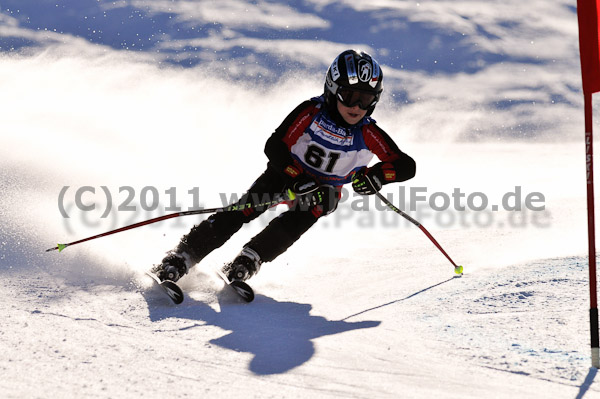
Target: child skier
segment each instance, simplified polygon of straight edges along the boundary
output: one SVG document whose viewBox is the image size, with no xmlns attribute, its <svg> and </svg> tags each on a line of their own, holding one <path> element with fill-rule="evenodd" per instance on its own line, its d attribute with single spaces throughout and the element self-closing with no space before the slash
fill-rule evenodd
<svg viewBox="0 0 600 399">
<path fill-rule="evenodd" d="M 383 76 L 379 64 L 368 54 L 348 49 L 337 56 L 327 71 L 324 92 L 321 96 L 305 101 L 292 111 L 266 142 L 265 153 L 268 158 L 267 169 L 254 183 L 238 203 L 258 204 L 257 199 L 271 198 L 288 191 L 302 206 L 293 206 L 270 222 L 267 227 L 249 241 L 234 260 L 223 267 L 223 273 L 231 280 L 244 281 L 258 272 L 262 263 L 271 261 L 284 252 L 319 219 L 335 211 L 341 195 L 341 187 L 350 181 L 355 192 L 364 195 L 375 194 L 386 183 L 406 181 L 415 175 L 416 166 L 414 160 L 400 150 L 389 136 L 370 118 L 383 90 Z M 258 207 L 245 207 L 244 211 L 219 212 L 193 227 L 189 233 L 182 237 L 178 245 L 152 271 L 162 280 L 177 281 L 213 250 L 221 246 L 246 223 L 256 218 L 267 209 Z M 381 160 L 370 168 L 366 167 L 374 154 Z"/>
</svg>

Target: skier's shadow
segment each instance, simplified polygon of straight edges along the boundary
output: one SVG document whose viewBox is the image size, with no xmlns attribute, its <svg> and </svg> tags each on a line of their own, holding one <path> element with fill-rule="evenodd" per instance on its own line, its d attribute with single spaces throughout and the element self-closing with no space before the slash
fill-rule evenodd
<svg viewBox="0 0 600 399">
<path fill-rule="evenodd" d="M 381 321 L 363 321 L 359 322 L 331 321 L 321 316 L 310 315 L 312 305 L 289 302 L 281 302 L 263 295 L 257 295 L 252 304 L 240 303 L 235 293 L 224 292 L 219 297 L 220 313 L 206 304 L 186 296 L 184 303 L 176 307 L 152 304 L 154 300 L 145 295 L 149 303 L 150 319 L 156 321 L 169 317 L 176 317 L 202 321 L 204 325 L 212 325 L 232 332 L 219 338 L 211 340 L 210 343 L 232 350 L 247 352 L 254 355 L 248 368 L 255 374 L 264 375 L 283 373 L 307 362 L 316 353 L 312 339 L 358 329 L 371 328 L 380 325 Z"/>
</svg>

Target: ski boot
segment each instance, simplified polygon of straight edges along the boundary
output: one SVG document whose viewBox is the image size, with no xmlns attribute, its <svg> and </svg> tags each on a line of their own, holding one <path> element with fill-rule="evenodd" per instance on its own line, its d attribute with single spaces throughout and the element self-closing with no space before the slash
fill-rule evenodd
<svg viewBox="0 0 600 399">
<path fill-rule="evenodd" d="M 231 282 L 236 281 L 244 281 L 256 274 L 259 270 L 262 263 L 259 256 L 255 251 L 248 247 L 245 247 L 233 261 L 225 265 L 222 270 L 223 273 Z"/>
<path fill-rule="evenodd" d="M 161 281 L 169 280 L 175 282 L 188 272 L 189 268 L 186 254 L 177 252 L 169 252 L 160 264 L 154 266 L 151 270 Z"/>
</svg>

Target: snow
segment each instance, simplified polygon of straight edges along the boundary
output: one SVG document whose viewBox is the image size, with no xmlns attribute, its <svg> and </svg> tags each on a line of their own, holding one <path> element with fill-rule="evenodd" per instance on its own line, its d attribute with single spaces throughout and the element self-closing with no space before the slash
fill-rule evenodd
<svg viewBox="0 0 600 399">
<path fill-rule="evenodd" d="M 589 309 L 582 102 L 578 61 L 576 13 L 572 2 L 392 1 L 349 2 L 341 0 L 196 2 L 192 1 L 40 2 L 4 1 L 0 7 L 0 221 L 0 349 L 0 397 L 248 397 L 565 398 L 600 398 L 590 358 Z M 252 304 L 242 304 L 211 272 L 233 258 L 243 244 L 283 209 L 273 210 L 246 227 L 181 280 L 186 300 L 176 307 L 142 274 L 202 217 L 182 217 L 73 246 L 60 253 L 43 251 L 59 242 L 69 242 L 173 211 L 175 207 L 218 206 L 244 191 L 265 166 L 264 141 L 294 106 L 321 91 L 324 72 L 337 53 L 354 45 L 372 53 L 383 64 L 386 92 L 373 116 L 418 163 L 417 176 L 404 185 L 385 186 L 384 194 L 422 223 L 465 272 L 462 277 L 421 231 L 371 198 L 366 201 L 347 190 L 341 206 L 250 281 L 258 296 Z M 504 210 L 519 193 L 544 209 Z M 490 201 L 483 210 L 475 211 L 483 195 Z M 454 190 L 463 194 L 456 205 L 468 208 L 454 209 Z M 451 201 L 449 209 L 437 210 L 446 198 Z"/>
</svg>

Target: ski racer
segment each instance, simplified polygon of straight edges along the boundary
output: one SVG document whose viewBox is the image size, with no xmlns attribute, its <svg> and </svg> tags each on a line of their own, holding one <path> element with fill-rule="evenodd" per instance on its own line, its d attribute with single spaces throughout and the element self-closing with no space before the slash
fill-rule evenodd
<svg viewBox="0 0 600 399">
<path fill-rule="evenodd" d="M 266 142 L 265 153 L 268 159 L 267 167 L 238 203 L 248 204 L 288 192 L 290 197 L 295 199 L 288 210 L 274 219 L 244 246 L 235 259 L 224 266 L 222 271 L 230 281 L 244 281 L 256 274 L 263 263 L 272 261 L 284 252 L 321 218 L 335 211 L 340 198 L 342 185 L 352 183 L 353 190 L 362 195 L 374 195 L 385 184 L 405 181 L 415 176 L 416 164 L 412 158 L 400 150 L 388 134 L 383 131 L 370 116 L 374 110 L 383 90 L 383 73 L 378 63 L 367 53 L 348 49 L 337 56 L 327 71 L 323 94 L 302 103 L 288 115 Z M 266 207 L 244 207 L 244 211 L 218 212 L 192 228 L 152 271 L 162 280 L 177 281 L 212 251 L 221 246 L 246 223 L 252 221 L 265 211 Z M 368 168 L 374 154 L 380 161 Z"/>
</svg>

